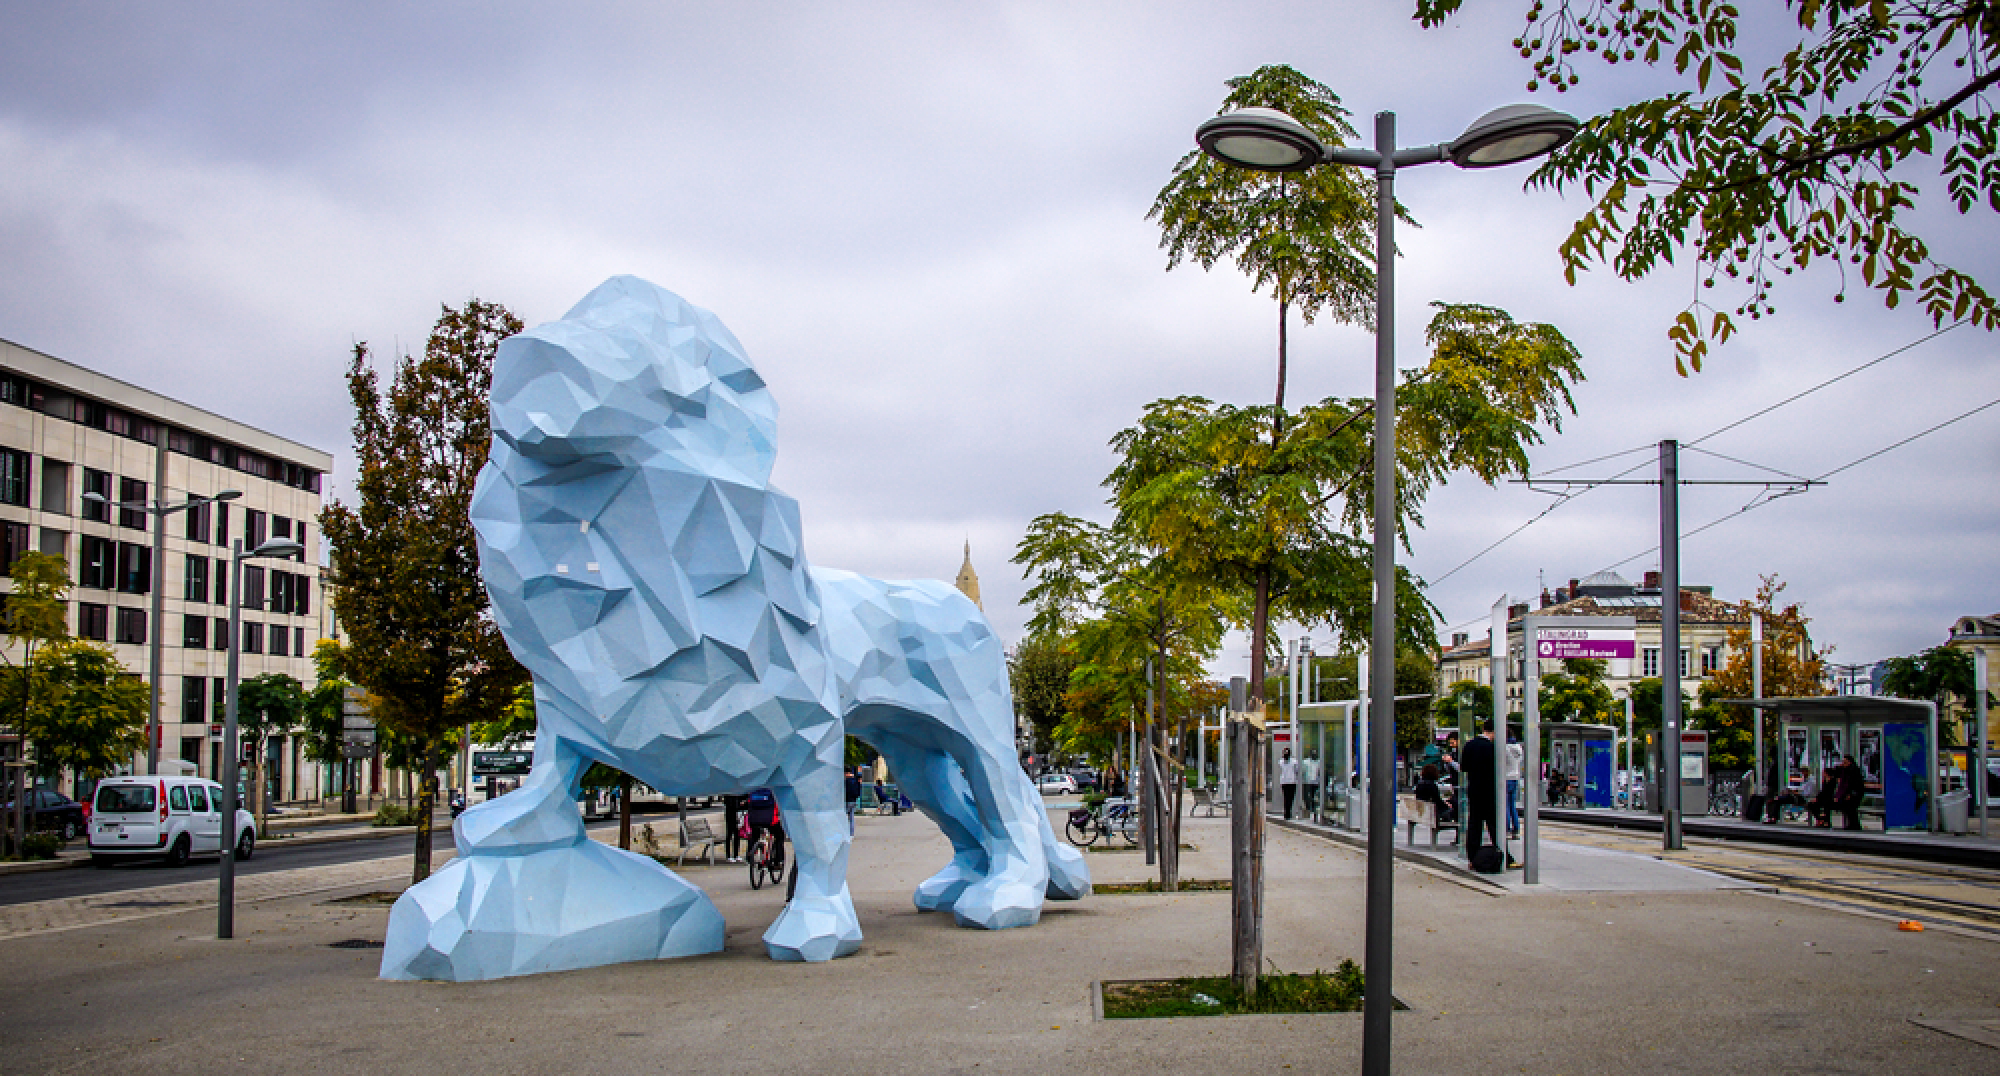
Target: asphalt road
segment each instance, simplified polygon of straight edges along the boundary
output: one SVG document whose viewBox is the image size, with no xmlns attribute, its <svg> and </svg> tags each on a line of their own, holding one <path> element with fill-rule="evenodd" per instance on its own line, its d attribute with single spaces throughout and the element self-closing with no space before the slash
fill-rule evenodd
<svg viewBox="0 0 2000 1076">
<path fill-rule="evenodd" d="M 123 891 L 167 884 L 217 878 L 219 859 L 210 857 L 196 859 L 178 869 L 155 862 L 120 864 L 103 869 L 89 867 L 0 876 L 0 905 Z M 238 876 L 410 855 L 415 841 L 409 832 L 385 836 L 287 847 L 284 841 L 260 842 L 251 860 L 237 864 Z M 442 819 L 433 834 L 434 864 L 441 864 L 455 852 L 448 819 Z M 590 824 L 591 831 L 617 826 L 615 820 Z"/>
</svg>

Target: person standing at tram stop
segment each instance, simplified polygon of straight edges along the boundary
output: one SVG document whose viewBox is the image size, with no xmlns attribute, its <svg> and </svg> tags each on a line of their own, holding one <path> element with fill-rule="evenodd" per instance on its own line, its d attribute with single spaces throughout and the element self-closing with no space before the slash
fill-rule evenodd
<svg viewBox="0 0 2000 1076">
<path fill-rule="evenodd" d="M 1317 807 L 1320 775 L 1319 761 L 1315 755 L 1308 755 L 1299 763 L 1300 780 L 1303 790 L 1303 813 L 1310 817 Z"/>
<path fill-rule="evenodd" d="M 742 813 L 747 796 L 741 794 L 723 795 L 725 819 L 725 860 L 729 863 L 742 863 L 743 840 L 739 833 Z"/>
<path fill-rule="evenodd" d="M 1524 748 L 1518 739 L 1510 731 L 1505 748 L 1506 811 L 1507 831 L 1510 838 L 1518 837 L 1520 828 L 1519 792 L 1524 761 Z"/>
<path fill-rule="evenodd" d="M 1298 763 L 1293 759 L 1291 750 L 1287 747 L 1282 753 L 1278 766 L 1278 777 L 1282 798 L 1283 818 L 1291 821 L 1299 776 Z"/>
<path fill-rule="evenodd" d="M 1497 828 L 1495 774 L 1495 746 L 1492 739 L 1492 722 L 1490 718 L 1482 721 L 1479 733 L 1465 745 L 1462 756 L 1463 773 L 1467 799 L 1465 849 L 1468 860 L 1484 845 L 1483 837 L 1490 837 L 1496 846 L 1501 844 Z"/>
</svg>

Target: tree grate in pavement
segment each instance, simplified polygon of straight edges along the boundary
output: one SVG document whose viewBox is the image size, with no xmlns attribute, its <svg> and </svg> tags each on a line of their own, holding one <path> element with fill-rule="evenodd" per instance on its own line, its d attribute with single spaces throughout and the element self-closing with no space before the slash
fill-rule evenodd
<svg viewBox="0 0 2000 1076">
<path fill-rule="evenodd" d="M 386 943 L 380 940 L 362 939 L 347 939 L 330 943 L 326 947 L 338 949 L 357 950 L 382 949 Z"/>
</svg>

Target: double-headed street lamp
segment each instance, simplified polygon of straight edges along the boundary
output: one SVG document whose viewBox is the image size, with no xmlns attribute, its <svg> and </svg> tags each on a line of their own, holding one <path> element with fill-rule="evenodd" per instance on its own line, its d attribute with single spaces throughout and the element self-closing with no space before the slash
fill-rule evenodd
<svg viewBox="0 0 2000 1076">
<path fill-rule="evenodd" d="M 1394 771 L 1395 635 L 1395 393 L 1393 271 L 1394 177 L 1399 167 L 1447 160 L 1463 168 L 1497 167 L 1537 158 L 1567 142 L 1580 126 L 1574 118 L 1537 105 L 1517 104 L 1496 109 L 1479 118 L 1452 142 L 1417 148 L 1397 149 L 1394 112 L 1380 112 L 1375 117 L 1375 148 L 1329 148 L 1307 127 L 1280 110 L 1243 108 L 1208 120 L 1196 130 L 1203 151 L 1227 164 L 1267 172 L 1301 171 L 1328 163 L 1374 169 L 1377 186 L 1377 288 L 1374 428 L 1373 609 L 1370 683 L 1386 686 L 1374 693 L 1371 725 L 1366 926 L 1363 1072 L 1386 1075 L 1390 1070 L 1393 895 Z"/>
<path fill-rule="evenodd" d="M 238 752 L 238 695 L 240 660 L 240 629 L 242 565 L 245 560 L 256 558 L 287 558 L 301 554 L 305 548 L 300 542 L 289 539 L 271 539 L 246 553 L 241 538 L 232 542 L 224 747 L 224 770 L 221 781 L 223 792 L 218 918 L 218 939 L 233 938 L 233 903 L 238 800 L 237 787 L 240 763 Z"/>
<path fill-rule="evenodd" d="M 210 496 L 191 496 L 183 503 L 169 503 L 163 499 L 148 501 L 113 501 L 95 491 L 83 493 L 84 501 L 124 511 L 145 512 L 153 517 L 152 571 L 150 584 L 152 595 L 150 618 L 148 679 L 150 686 L 150 702 L 148 736 L 148 774 L 158 774 L 161 748 L 161 698 L 160 671 L 162 647 L 164 606 L 164 554 L 165 520 L 170 515 L 208 504 L 233 500 L 241 496 L 241 491 L 225 490 Z"/>
</svg>

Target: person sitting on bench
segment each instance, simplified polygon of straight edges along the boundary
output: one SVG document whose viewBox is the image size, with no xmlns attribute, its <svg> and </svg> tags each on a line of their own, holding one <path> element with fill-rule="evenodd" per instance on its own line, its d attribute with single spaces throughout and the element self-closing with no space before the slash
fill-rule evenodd
<svg viewBox="0 0 2000 1076">
<path fill-rule="evenodd" d="M 1422 769 L 1414 794 L 1417 800 L 1435 805 L 1437 823 L 1441 825 L 1456 823 L 1456 810 L 1455 797 L 1445 797 L 1438 782 L 1440 768 L 1435 764 L 1425 764 Z"/>
</svg>

